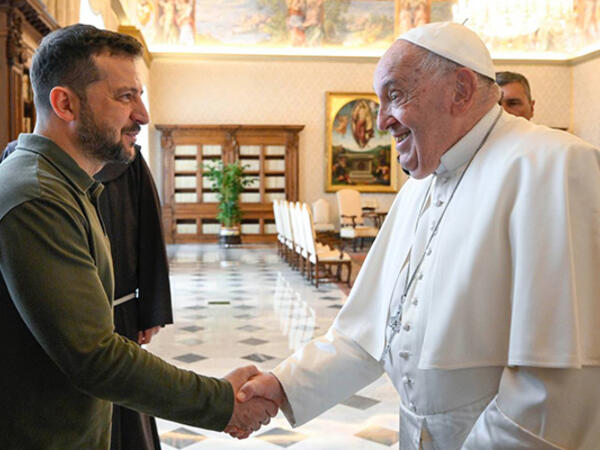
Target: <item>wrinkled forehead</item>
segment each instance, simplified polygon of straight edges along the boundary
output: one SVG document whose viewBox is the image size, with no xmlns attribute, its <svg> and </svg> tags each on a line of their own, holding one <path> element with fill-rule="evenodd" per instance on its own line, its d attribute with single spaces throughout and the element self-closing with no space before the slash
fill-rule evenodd
<svg viewBox="0 0 600 450">
<path fill-rule="evenodd" d="M 392 44 L 379 60 L 378 67 L 387 67 L 399 64 L 408 64 L 415 63 L 417 59 L 416 55 L 418 52 L 418 47 L 410 42 L 399 39 Z"/>
<path fill-rule="evenodd" d="M 414 80 L 419 71 L 419 65 L 426 52 L 410 42 L 403 40 L 396 40 L 388 50 L 386 51 L 377 64 L 374 76 L 374 82 L 375 86 L 386 84 L 393 80 L 402 81 L 407 81 Z"/>
</svg>

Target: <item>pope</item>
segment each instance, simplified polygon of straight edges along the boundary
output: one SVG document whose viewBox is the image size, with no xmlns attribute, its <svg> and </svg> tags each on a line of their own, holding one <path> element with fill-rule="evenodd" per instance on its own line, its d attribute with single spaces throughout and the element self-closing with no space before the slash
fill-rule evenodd
<svg viewBox="0 0 600 450">
<path fill-rule="evenodd" d="M 399 444 L 401 449 L 551 449 L 562 448 L 595 449 L 600 441 L 600 388 L 600 278 L 596 273 L 600 263 L 600 151 L 577 137 L 511 116 L 497 104 L 500 97 L 490 53 L 477 35 L 464 26 L 451 23 L 432 23 L 406 32 L 384 53 L 374 73 L 374 87 L 380 101 L 378 127 L 393 134 L 400 164 L 411 176 L 399 193 L 346 302 L 327 334 L 310 342 L 270 372 L 253 378 L 237 394 L 240 401 L 263 395 L 279 403 L 292 426 L 301 425 L 387 373 L 401 395 Z"/>
</svg>

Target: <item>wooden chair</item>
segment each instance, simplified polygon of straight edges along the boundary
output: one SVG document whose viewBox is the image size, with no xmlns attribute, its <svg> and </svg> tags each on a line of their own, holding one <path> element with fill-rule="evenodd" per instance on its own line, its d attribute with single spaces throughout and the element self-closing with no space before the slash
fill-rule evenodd
<svg viewBox="0 0 600 450">
<path fill-rule="evenodd" d="M 286 200 L 282 200 L 279 204 L 281 207 L 280 212 L 280 216 L 282 223 L 284 234 L 285 243 L 284 248 L 284 257 L 286 261 L 292 266 L 294 266 L 295 258 L 294 243 L 294 239 L 291 222 L 290 211 L 290 204 Z"/>
<path fill-rule="evenodd" d="M 282 220 L 280 214 L 281 208 L 279 200 L 273 200 L 273 210 L 275 223 L 277 234 L 277 251 L 280 256 L 284 256 L 285 238 L 283 229 Z"/>
<path fill-rule="evenodd" d="M 350 287 L 351 267 L 351 260 L 349 255 L 341 250 L 337 250 L 324 246 L 319 247 L 317 243 L 315 230 L 311 213 L 307 205 L 303 204 L 301 208 L 301 216 L 303 220 L 304 240 L 308 254 L 308 273 L 309 279 L 318 288 L 320 282 L 329 281 L 341 281 L 342 267 L 346 266 L 347 274 L 346 282 Z M 335 267 L 335 274 L 331 271 Z"/>
<path fill-rule="evenodd" d="M 362 205 L 360 196 L 360 192 L 354 189 L 341 189 L 336 193 L 340 218 L 340 238 L 342 242 L 342 250 L 344 239 L 352 240 L 353 247 L 353 251 L 356 252 L 356 240 L 360 238 L 360 248 L 363 249 L 364 238 L 375 238 L 378 232 L 378 227 L 370 226 L 365 225 L 362 209 Z"/>
<path fill-rule="evenodd" d="M 326 233 L 333 232 L 335 228 L 334 224 L 330 222 L 330 218 L 329 203 L 325 199 L 321 198 L 312 203 L 312 209 L 314 224 L 315 231 L 317 234 L 322 233 Z"/>
</svg>

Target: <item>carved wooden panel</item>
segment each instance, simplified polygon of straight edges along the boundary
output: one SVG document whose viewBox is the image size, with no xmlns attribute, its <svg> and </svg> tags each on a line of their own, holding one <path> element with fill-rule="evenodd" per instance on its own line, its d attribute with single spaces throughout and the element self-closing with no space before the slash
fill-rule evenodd
<svg viewBox="0 0 600 450">
<path fill-rule="evenodd" d="M 19 133 L 32 131 L 35 124 L 35 113 L 33 105 L 33 98 L 29 83 L 28 70 L 34 50 L 31 43 L 39 44 L 43 36 L 60 27 L 47 12 L 42 2 L 38 0 L 0 0 L 0 139 L 0 152 L 4 149 L 7 143 L 17 138 Z"/>
</svg>

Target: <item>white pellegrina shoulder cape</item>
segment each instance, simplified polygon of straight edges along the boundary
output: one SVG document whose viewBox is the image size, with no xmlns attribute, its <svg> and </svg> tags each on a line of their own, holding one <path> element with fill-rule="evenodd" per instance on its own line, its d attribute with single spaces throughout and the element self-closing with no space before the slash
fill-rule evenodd
<svg viewBox="0 0 600 450">
<path fill-rule="evenodd" d="M 419 369 L 440 368 L 445 369 L 487 366 L 525 365 L 543 367 L 577 367 L 600 364 L 600 152 L 575 136 L 503 114 L 468 169 L 440 225 L 427 287 L 428 315 Z M 355 341 L 377 360 L 382 356 L 391 294 L 401 265 L 410 249 L 417 213 L 431 179 L 408 180 L 398 195 L 357 279 L 349 298 L 332 326 Z"/>
</svg>

